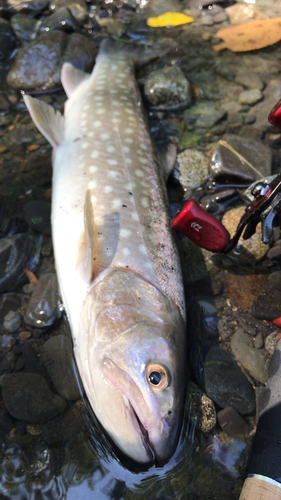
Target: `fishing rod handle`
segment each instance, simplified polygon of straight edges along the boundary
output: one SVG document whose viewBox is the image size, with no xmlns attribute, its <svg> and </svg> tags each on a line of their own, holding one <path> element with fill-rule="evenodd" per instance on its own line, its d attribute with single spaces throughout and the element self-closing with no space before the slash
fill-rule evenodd
<svg viewBox="0 0 281 500">
<path fill-rule="evenodd" d="M 261 475 L 254 474 L 249 476 L 248 476 L 244 483 L 244 484 L 239 500 L 281 500 L 281 484 L 271 479 Z"/>
</svg>

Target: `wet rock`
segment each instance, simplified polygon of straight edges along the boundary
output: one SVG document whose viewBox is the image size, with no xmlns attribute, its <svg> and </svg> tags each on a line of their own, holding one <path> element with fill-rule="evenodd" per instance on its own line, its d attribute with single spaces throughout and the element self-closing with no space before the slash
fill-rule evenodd
<svg viewBox="0 0 281 500">
<path fill-rule="evenodd" d="M 21 306 L 24 299 L 24 295 L 16 293 L 5 293 L 7 294 L 2 294 L 0 297 L 0 334 L 4 333 L 4 330 L 3 325 L 5 316 L 11 311 L 12 311 L 16 312 Z"/>
<path fill-rule="evenodd" d="M 215 23 L 220 23 L 228 20 L 228 17 L 224 9 L 218 5 L 216 4 L 212 4 L 214 5 L 210 5 L 208 9 L 202 11 L 202 18 L 201 23 L 204 25 L 211 25 Z"/>
<path fill-rule="evenodd" d="M 7 331 L 12 333 L 16 331 L 21 325 L 21 314 L 13 311 L 9 311 L 4 318 L 4 327 Z"/>
<path fill-rule="evenodd" d="M 247 186 L 260 178 L 257 172 L 244 161 L 243 161 L 227 147 L 219 142 L 216 146 L 211 157 L 210 167 L 211 175 L 215 182 L 219 185 L 236 187 L 239 183 L 241 187 Z M 232 134 L 225 134 L 222 139 L 232 148 L 250 163 L 263 176 L 267 176 L 271 175 L 271 171 L 272 155 L 269 147 L 260 142 L 250 138 L 239 137 Z"/>
<path fill-rule="evenodd" d="M 252 90 L 248 90 L 241 92 L 241 94 L 239 96 L 239 102 L 243 104 L 249 105 L 253 105 L 257 103 L 262 100 L 263 96 L 262 92 L 258 89 L 250 89 Z"/>
<path fill-rule="evenodd" d="M 75 373 L 75 366 L 73 360 L 73 348 L 70 339 L 65 335 L 60 334 L 49 339 L 41 348 L 40 353 L 41 359 L 46 368 L 51 379 L 58 394 L 67 400 L 75 401 L 81 397 L 80 391 L 77 383 L 77 379 Z"/>
<path fill-rule="evenodd" d="M 189 106 L 191 102 L 190 85 L 180 68 L 176 66 L 168 67 L 159 70 L 153 71 L 149 74 L 145 84 L 144 91 L 145 96 L 153 106 L 159 108 L 159 109 L 176 108 L 180 105 Z"/>
<path fill-rule="evenodd" d="M 235 189 L 224 190 L 216 193 L 209 194 L 200 199 L 200 206 L 205 210 L 211 213 L 216 215 L 220 213 L 225 210 L 229 203 L 236 199 L 238 195 Z"/>
<path fill-rule="evenodd" d="M 51 213 L 51 207 L 50 203 L 43 201 L 37 200 L 33 200 L 23 205 L 23 212 L 26 223 L 33 229 L 47 235 L 51 236 L 51 219 L 50 221 Z"/>
<path fill-rule="evenodd" d="M 219 424 L 222 429 L 226 433 L 231 436 L 237 436 L 242 435 L 247 436 L 249 433 L 249 426 L 245 420 L 240 416 L 238 412 L 231 407 L 229 407 L 220 411 L 217 416 Z"/>
<path fill-rule="evenodd" d="M 24 315 L 24 320 L 26 324 L 39 328 L 43 328 L 54 323 L 61 313 L 59 306 L 59 300 L 57 278 L 55 273 L 47 273 L 40 276 L 40 277 L 35 289 L 27 305 Z"/>
<path fill-rule="evenodd" d="M 62 7 L 54 11 L 54 13 L 44 19 L 40 27 L 40 32 L 49 31 L 56 30 L 56 29 L 69 32 L 75 30 L 79 26 L 77 22 L 72 15 L 70 11 L 67 7 Z"/>
<path fill-rule="evenodd" d="M 247 309 L 252 308 L 261 290 L 263 290 L 267 281 L 266 275 L 259 275 L 255 274 L 251 275 L 235 275 L 230 273 L 226 275 L 226 283 L 229 298 L 233 299 L 235 305 L 241 308 Z"/>
<path fill-rule="evenodd" d="M 60 86 L 60 71 L 62 63 L 66 61 L 70 62 L 78 68 L 85 71 L 90 71 L 94 63 L 95 57 L 97 50 L 93 42 L 81 34 L 77 34 L 67 35 L 60 31 L 54 30 L 50 33 L 44 33 L 18 51 L 15 61 L 8 74 L 7 82 L 10 87 L 16 90 L 31 90 L 38 89 L 49 90 Z"/>
<path fill-rule="evenodd" d="M 265 341 L 265 349 L 272 355 L 273 355 L 275 347 L 275 345 L 279 337 L 280 333 L 280 331 L 276 331 L 269 335 L 267 337 Z"/>
<path fill-rule="evenodd" d="M 251 21 L 252 20 L 254 20 L 257 13 L 256 6 L 248 3 L 247 4 L 241 3 L 243 4 L 237 3 L 235 4 L 225 8 L 225 10 L 229 18 L 231 24 L 237 25 L 247 23 Z"/>
<path fill-rule="evenodd" d="M 252 89 L 257 89 L 261 91 L 263 89 L 264 85 L 264 84 L 260 76 L 252 71 L 244 71 L 238 73 L 235 79 L 236 83 L 243 85 L 245 87 Z"/>
<path fill-rule="evenodd" d="M 272 321 L 277 318 L 280 317 L 280 309 L 276 308 L 270 309 L 264 308 L 260 307 L 262 308 L 253 309 L 252 314 L 255 318 L 263 320 Z"/>
<path fill-rule="evenodd" d="M 34 272 L 37 268 L 39 262 L 41 243 L 42 245 L 42 239 L 26 234 L 18 234 L 13 236 L 1 239 L 0 240 L 0 293 L 11 290 L 26 279 L 26 275 L 22 269 L 26 268 Z"/>
<path fill-rule="evenodd" d="M 200 341 L 204 341 L 210 339 L 218 337 L 218 326 L 217 309 L 214 302 L 211 301 L 211 299 L 207 300 L 201 300 L 196 301 L 196 310 L 197 314 L 196 315 L 197 323 L 195 328 L 197 332 L 198 338 Z"/>
<path fill-rule="evenodd" d="M 87 3 L 83 0 L 55 0 L 50 3 L 50 10 L 55 12 L 62 8 L 68 8 L 72 15 L 77 21 L 82 22 L 87 18 L 88 12 Z"/>
<path fill-rule="evenodd" d="M 184 112 L 184 122 L 188 124 L 193 121 L 194 126 L 198 128 L 210 128 L 212 127 L 221 120 L 226 117 L 226 112 L 223 108 L 222 110 L 217 103 L 204 102 L 200 102 L 192 107 L 191 109 Z"/>
<path fill-rule="evenodd" d="M 239 328 L 232 337 L 231 342 L 231 348 L 232 352 L 237 360 L 247 369 L 254 379 L 262 383 L 266 383 L 268 376 L 268 372 L 265 366 L 265 359 L 262 352 L 250 346 L 251 341 L 249 336 L 241 329 Z"/>
<path fill-rule="evenodd" d="M 13 31 L 11 27 L 9 22 L 2 18 L 0 18 L 0 61 L 8 59 L 14 47 L 15 43 Z"/>
<path fill-rule="evenodd" d="M 34 39 L 41 23 L 42 22 L 35 19 L 30 17 L 30 16 L 18 13 L 11 17 L 11 24 L 15 33 L 17 37 L 23 44 L 29 42 Z"/>
<path fill-rule="evenodd" d="M 6 374 L 1 380 L 2 394 L 5 406 L 11 415 L 15 418 L 28 422 L 39 423 L 48 421 L 64 411 L 67 404 L 62 398 L 51 391 L 46 381 L 41 375 L 33 373 L 16 373 L 14 374 Z"/>
<path fill-rule="evenodd" d="M 270 130 L 271 126 L 268 121 L 268 115 L 270 111 L 276 103 L 281 97 L 281 80 L 277 79 L 275 80 L 271 80 L 266 87 L 264 91 L 264 97 L 263 101 L 253 106 L 250 112 L 252 114 L 256 117 L 255 127 L 264 131 Z"/>
<path fill-rule="evenodd" d="M 213 401 L 223 408 L 230 406 L 243 415 L 253 413 L 255 409 L 255 400 L 253 388 L 243 373 L 230 353 L 222 350 L 218 347 L 212 347 L 209 351 L 205 359 L 204 368 L 204 373 L 206 393 Z"/>
<path fill-rule="evenodd" d="M 28 130 L 25 125 L 16 125 L 5 137 L 5 142 L 7 146 L 13 153 L 23 157 L 25 150 L 26 146 L 34 141 L 36 136 L 36 131 Z"/>
<path fill-rule="evenodd" d="M 7 0 L 7 5 L 13 10 L 19 12 L 23 12 L 21 11 L 28 12 L 34 14 L 35 14 L 47 8 L 49 1 L 47 0 L 25 0 L 21 1 L 15 0 Z"/>
<path fill-rule="evenodd" d="M 259 223 L 256 228 L 256 231 L 253 236 L 246 240 L 243 239 L 243 236 L 241 236 L 239 241 L 239 245 L 244 247 L 252 254 L 254 258 L 258 260 L 262 258 L 267 254 L 268 250 L 268 246 L 263 243 L 262 240 L 261 223 Z M 228 210 L 223 217 L 222 223 L 227 229 L 232 237 L 235 233 L 238 225 L 241 218 L 245 212 L 245 207 L 239 207 Z"/>
<path fill-rule="evenodd" d="M 258 333 L 254 339 L 254 346 L 256 349 L 260 349 L 262 348 L 264 344 L 263 337 L 261 333 Z"/>
<path fill-rule="evenodd" d="M 85 419 L 87 412 L 85 405 L 82 399 L 80 399 L 74 404 L 70 408 L 63 418 L 63 422 L 64 434 L 67 441 L 72 441 L 78 437 L 79 433 L 83 432 L 85 424 Z"/>
<path fill-rule="evenodd" d="M 276 271 L 268 275 L 268 285 L 277 290 L 281 291 L 281 271 Z M 280 313 L 281 315 L 281 310 Z"/>
<path fill-rule="evenodd" d="M 201 185 L 205 182 L 208 176 L 209 161 L 207 156 L 201 152 L 195 149 L 187 149 L 179 154 L 177 158 L 177 162 L 174 168 L 173 172 L 173 176 L 181 185 L 184 191 L 195 189 Z"/>
<path fill-rule="evenodd" d="M 195 424 L 197 428 L 206 433 L 210 432 L 216 425 L 216 414 L 215 407 L 212 401 L 200 390 L 198 386 L 192 382 L 190 382 L 188 388 L 187 397 L 188 403 L 190 406 L 189 419 Z"/>
<path fill-rule="evenodd" d="M 276 263 L 279 263 L 281 260 L 281 241 L 279 240 L 268 250 L 267 254 L 267 258 L 271 260 Z"/>
</svg>

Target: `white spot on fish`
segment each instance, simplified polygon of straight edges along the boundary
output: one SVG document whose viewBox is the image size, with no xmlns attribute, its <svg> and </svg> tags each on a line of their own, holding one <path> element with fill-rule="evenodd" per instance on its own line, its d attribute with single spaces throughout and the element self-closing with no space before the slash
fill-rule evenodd
<svg viewBox="0 0 281 500">
<path fill-rule="evenodd" d="M 93 181 L 93 180 L 89 182 L 87 186 L 88 186 L 88 189 L 95 189 L 97 185 L 96 181 Z"/>
<path fill-rule="evenodd" d="M 111 68 L 112 70 L 116 70 L 118 67 L 118 66 L 114 64 L 110 66 L 112 67 Z"/>
<path fill-rule="evenodd" d="M 115 147 L 111 145 L 107 147 L 107 152 L 111 153 L 115 151 Z"/>
<path fill-rule="evenodd" d="M 129 114 L 133 114 L 133 111 L 131 109 L 127 108 L 126 107 L 125 112 Z"/>
<path fill-rule="evenodd" d="M 100 108 L 96 111 L 97 113 L 97 114 L 101 115 L 99 114 L 104 114 L 105 113 L 105 109 L 104 108 Z"/>
<path fill-rule="evenodd" d="M 97 166 L 93 165 L 89 167 L 89 173 L 95 173 L 97 170 Z"/>
<path fill-rule="evenodd" d="M 131 216 L 132 220 L 136 221 L 140 220 L 139 219 L 137 212 L 133 212 L 132 214 L 131 212 Z"/>
<path fill-rule="evenodd" d="M 89 137 L 93 137 L 94 136 L 94 132 L 92 131 L 91 130 L 88 134 Z"/>
<path fill-rule="evenodd" d="M 85 108 L 85 110 L 90 108 L 90 105 L 89 104 L 85 104 L 83 107 L 84 110 Z"/>
<path fill-rule="evenodd" d="M 114 199 L 112 202 L 112 207 L 113 209 L 117 209 L 121 207 L 122 203 L 120 199 Z"/>
<path fill-rule="evenodd" d="M 85 167 L 85 163 L 83 162 L 81 162 L 78 167 L 79 169 L 83 169 Z"/>
<path fill-rule="evenodd" d="M 124 248 L 123 248 L 122 252 L 124 256 L 129 256 L 130 254 L 130 250 L 126 247 Z"/>
<path fill-rule="evenodd" d="M 113 187 L 111 185 L 107 185 L 106 187 L 105 185 L 104 191 L 107 195 L 108 194 L 112 192 L 113 191 Z"/>
<path fill-rule="evenodd" d="M 81 123 L 82 127 L 83 126 L 87 124 L 87 120 L 82 120 Z"/>
<path fill-rule="evenodd" d="M 87 142 L 83 142 L 81 146 L 83 148 L 81 149 L 85 149 L 88 148 L 90 144 Z"/>
<path fill-rule="evenodd" d="M 93 158 L 97 158 L 99 155 L 99 151 L 97 150 L 93 150 L 91 154 L 92 159 Z"/>
<path fill-rule="evenodd" d="M 103 124 L 99 121 L 97 120 L 93 122 L 93 126 L 96 127 L 101 127 L 102 125 Z"/>
<path fill-rule="evenodd" d="M 130 148 L 127 146 L 123 146 L 123 150 L 125 153 L 129 153 L 130 152 Z"/>
<path fill-rule="evenodd" d="M 78 158 L 78 161 L 83 160 L 85 156 L 84 155 L 80 155 Z"/>
<path fill-rule="evenodd" d="M 125 129 L 125 133 L 131 134 L 135 131 L 133 129 L 128 127 L 128 128 Z"/>
<path fill-rule="evenodd" d="M 139 244 L 139 251 L 142 253 L 146 253 L 146 249 L 145 245 L 141 244 L 140 246 Z"/>
<path fill-rule="evenodd" d="M 119 92 L 115 89 L 110 89 L 110 93 L 115 94 L 117 94 Z"/>
<path fill-rule="evenodd" d="M 93 98 L 97 101 L 102 101 L 103 100 L 103 96 L 99 95 L 97 95 Z"/>
<path fill-rule="evenodd" d="M 148 208 L 149 204 L 148 202 L 148 198 L 144 197 L 141 199 L 141 203 L 144 208 Z"/>
<path fill-rule="evenodd" d="M 126 238 L 130 236 L 131 236 L 131 231 L 125 228 L 122 228 L 120 231 L 120 237 L 122 237 Z"/>
<path fill-rule="evenodd" d="M 139 158 L 140 163 L 146 164 L 147 163 L 147 159 L 142 157 L 143 158 Z"/>
<path fill-rule="evenodd" d="M 117 160 L 113 159 L 108 159 L 107 162 L 109 165 L 117 165 L 118 164 Z"/>
<path fill-rule="evenodd" d="M 138 177 L 143 177 L 144 175 L 144 174 L 141 170 L 137 169 L 136 168 L 135 172 Z"/>
<path fill-rule="evenodd" d="M 152 263 L 150 262 L 146 262 L 145 264 L 145 268 L 146 267 L 150 269 L 154 268 L 153 267 Z"/>
<path fill-rule="evenodd" d="M 102 140 L 106 140 L 109 139 L 110 135 L 107 133 L 103 133 L 102 135 L 101 133 L 101 138 Z"/>
<path fill-rule="evenodd" d="M 118 176 L 118 172 L 113 170 L 111 170 L 107 172 L 107 174 L 109 177 L 116 178 Z"/>
<path fill-rule="evenodd" d="M 128 97 L 124 96 L 122 96 L 119 98 L 125 101 L 128 101 Z"/>
<path fill-rule="evenodd" d="M 133 143 L 133 139 L 129 137 L 128 137 L 123 140 L 127 143 Z"/>
<path fill-rule="evenodd" d="M 87 113 L 85 112 L 81 114 L 81 118 L 85 118 L 87 115 Z M 81 123 L 82 123 L 82 122 L 81 121 Z"/>
<path fill-rule="evenodd" d="M 125 158 L 126 163 L 129 165 L 133 163 L 132 159 L 130 158 Z"/>
<path fill-rule="evenodd" d="M 94 203 L 96 202 L 96 197 L 93 195 L 91 195 L 91 202 Z"/>
</svg>

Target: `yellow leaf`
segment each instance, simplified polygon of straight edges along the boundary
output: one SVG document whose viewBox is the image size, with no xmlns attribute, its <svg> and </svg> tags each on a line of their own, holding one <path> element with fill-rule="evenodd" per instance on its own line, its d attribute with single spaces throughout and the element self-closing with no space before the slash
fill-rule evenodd
<svg viewBox="0 0 281 500">
<path fill-rule="evenodd" d="M 235 52 L 255 50 L 277 43 L 281 38 L 281 17 L 275 18 L 264 20 L 259 20 L 237 26 L 219 30 L 215 36 L 224 40 L 225 41 L 213 46 L 215 51 L 219 51 L 225 48 Z"/>
<path fill-rule="evenodd" d="M 157 17 L 151 17 L 147 19 L 147 25 L 151 27 L 157 27 L 176 26 L 185 24 L 193 22 L 194 20 L 193 18 L 182 13 L 172 12 L 168 12 L 166 13 L 161 15 Z"/>
</svg>

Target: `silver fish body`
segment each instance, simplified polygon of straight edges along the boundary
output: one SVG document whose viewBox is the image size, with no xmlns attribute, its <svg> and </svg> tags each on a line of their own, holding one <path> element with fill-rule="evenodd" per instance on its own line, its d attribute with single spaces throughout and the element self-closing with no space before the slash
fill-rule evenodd
<svg viewBox="0 0 281 500">
<path fill-rule="evenodd" d="M 97 417 L 111 438 L 126 455 L 139 462 L 148 462 L 154 459 L 166 460 L 175 448 L 181 424 L 185 391 L 186 366 L 185 313 L 183 286 L 178 255 L 170 229 L 170 220 L 163 171 L 156 158 L 155 151 L 144 119 L 140 95 L 134 76 L 133 56 L 125 50 L 116 51 L 110 42 L 103 45 L 91 75 L 86 75 L 66 63 L 62 70 L 62 82 L 68 96 L 64 118 L 47 105 L 26 95 L 25 102 L 37 126 L 54 147 L 53 172 L 52 229 L 56 267 L 62 296 L 72 331 L 75 356 L 87 397 Z"/>
</svg>

